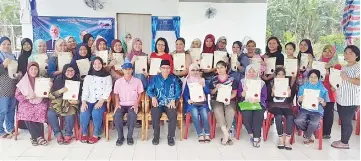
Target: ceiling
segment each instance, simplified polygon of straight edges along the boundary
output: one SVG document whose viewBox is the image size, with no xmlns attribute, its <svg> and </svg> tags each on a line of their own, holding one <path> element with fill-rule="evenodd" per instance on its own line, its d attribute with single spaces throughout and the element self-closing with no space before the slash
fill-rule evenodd
<svg viewBox="0 0 361 161">
<path fill-rule="evenodd" d="M 204 2 L 219 3 L 267 3 L 267 0 L 179 0 L 179 2 Z"/>
</svg>

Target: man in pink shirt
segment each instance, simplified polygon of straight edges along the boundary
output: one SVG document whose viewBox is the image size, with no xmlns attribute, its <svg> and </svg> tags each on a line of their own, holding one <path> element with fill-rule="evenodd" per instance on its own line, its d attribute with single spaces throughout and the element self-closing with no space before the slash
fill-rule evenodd
<svg viewBox="0 0 361 161">
<path fill-rule="evenodd" d="M 125 140 L 123 132 L 123 116 L 128 112 L 127 119 L 128 130 L 127 141 L 128 146 L 134 144 L 133 136 L 133 132 L 137 118 L 138 107 L 141 101 L 141 94 L 144 90 L 141 80 L 132 76 L 133 68 L 132 63 L 123 63 L 122 67 L 124 74 L 124 76 L 116 81 L 114 86 L 115 102 L 116 102 L 115 109 L 114 118 L 115 126 L 118 132 L 118 138 L 115 145 L 119 146 L 123 145 L 124 140 Z"/>
</svg>

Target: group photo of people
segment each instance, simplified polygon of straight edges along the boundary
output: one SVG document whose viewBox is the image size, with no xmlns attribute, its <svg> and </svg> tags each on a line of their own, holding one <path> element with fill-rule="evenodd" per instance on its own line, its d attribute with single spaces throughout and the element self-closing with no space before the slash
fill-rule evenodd
<svg viewBox="0 0 361 161">
<path fill-rule="evenodd" d="M 311 40 L 305 39 L 297 43 L 287 42 L 283 46 L 277 37 L 268 37 L 264 54 L 257 51 L 257 42 L 250 40 L 244 44 L 240 41 L 229 42 L 225 36 L 217 38 L 212 34 L 190 40 L 179 37 L 175 42 L 168 42 L 165 38 L 159 37 L 155 43 L 155 52 L 145 54 L 142 49 L 143 41 L 127 33 L 120 39 L 113 39 L 108 47 L 108 42 L 99 35 L 82 34 L 83 42 L 77 42 L 73 36 L 58 38 L 53 43 L 40 39 L 33 41 L 24 37 L 21 42 L 21 51 L 18 57 L 12 52 L 12 41 L 6 36 L 0 38 L 0 139 L 13 139 L 25 130 L 30 132 L 30 143 L 34 146 L 47 146 L 49 141 L 44 135 L 47 126 L 58 144 L 65 145 L 71 144 L 77 140 L 83 143 L 96 144 L 100 139 L 104 139 L 103 133 L 109 133 L 109 126 L 117 131 L 116 146 L 133 145 L 136 139 L 133 135 L 135 128 L 141 128 L 142 140 L 147 140 L 148 129 L 152 129 L 152 145 L 158 145 L 163 137 L 169 146 L 174 146 L 176 137 L 180 139 L 195 136 L 201 145 L 216 141 L 225 146 L 236 144 L 243 126 L 248 132 L 241 137 L 248 137 L 251 145 L 259 149 L 262 141 L 274 122 L 279 137 L 277 149 L 292 150 L 295 135 L 302 136 L 304 145 L 319 144 L 315 140 L 332 139 L 332 148 L 350 149 L 349 141 L 354 129 L 353 118 L 359 116 L 360 94 L 360 49 L 354 45 L 346 45 L 343 52 L 344 61 L 340 62 L 334 45 L 326 45 L 319 57 L 315 57 Z M 333 123 L 337 110 L 341 131 L 338 138 L 331 138 Z M 192 123 L 196 133 L 188 133 L 187 129 L 183 130 L 187 123 Z M 161 137 L 160 129 L 167 125 L 167 135 Z M 173 52 L 169 50 L 169 43 L 174 43 L 176 48 Z M 214 139 L 216 135 L 221 135 L 221 140 Z M 191 46 L 185 46 L 186 42 L 191 40 Z M 177 126 L 181 134 L 176 136 Z M 214 133 L 218 127 L 221 133 Z M 127 128 L 126 137 L 123 128 Z M 231 45 L 232 51 L 226 50 Z M 52 54 L 46 51 L 53 49 Z M 126 42 L 132 42 L 130 47 Z"/>
</svg>

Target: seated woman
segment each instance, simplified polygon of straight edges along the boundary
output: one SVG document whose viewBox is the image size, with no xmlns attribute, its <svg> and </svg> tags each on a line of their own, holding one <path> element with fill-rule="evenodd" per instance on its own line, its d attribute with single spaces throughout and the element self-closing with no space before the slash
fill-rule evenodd
<svg viewBox="0 0 361 161">
<path fill-rule="evenodd" d="M 208 122 L 208 114 L 209 110 L 207 98 L 206 96 L 211 93 L 208 87 L 208 84 L 205 83 L 204 77 L 203 79 L 200 74 L 200 69 L 198 65 L 199 64 L 191 64 L 189 67 L 189 73 L 185 80 L 183 84 L 183 97 L 184 101 L 185 113 L 186 113 L 190 112 L 192 120 L 196 129 L 197 135 L 198 135 L 198 139 L 200 143 L 205 142 L 207 143 L 210 142 L 210 126 Z M 193 100 L 191 100 L 190 93 L 189 84 L 192 83 L 196 83 L 202 86 L 203 88 L 203 95 L 201 96 L 203 100 L 202 102 L 196 102 Z M 199 116 L 201 117 L 203 124 L 204 132 L 200 125 Z"/>
<path fill-rule="evenodd" d="M 82 130 L 81 142 L 86 143 L 95 144 L 99 139 L 103 118 L 103 114 L 106 109 L 106 102 L 112 90 L 112 81 L 111 77 L 108 72 L 105 72 L 102 59 L 96 56 L 91 63 L 91 68 L 88 75 L 84 79 L 82 90 L 82 99 L 81 97 L 82 102 L 80 116 L 80 123 Z M 94 132 L 92 137 L 88 139 L 88 127 L 90 120 L 92 118 L 94 125 Z"/>
<path fill-rule="evenodd" d="M 250 139 L 254 147 L 260 147 L 261 130 L 264 118 L 264 112 L 267 106 L 266 102 L 267 98 L 267 88 L 264 82 L 260 77 L 258 68 L 255 64 L 251 64 L 246 67 L 245 78 L 240 80 L 238 90 L 239 103 L 238 105 L 241 111 L 243 119 L 243 123 L 247 131 L 251 138 Z M 248 89 L 253 87 L 248 87 L 246 83 L 249 80 L 261 80 L 261 85 L 260 98 L 256 99 L 250 98 L 246 98 L 247 93 Z"/>
<path fill-rule="evenodd" d="M 46 145 L 49 143 L 43 138 L 44 128 L 43 123 L 47 122 L 46 121 L 46 113 L 48 106 L 48 99 L 37 98 L 34 92 L 35 88 L 34 89 L 35 83 L 35 78 L 39 77 L 39 68 L 38 64 L 34 62 L 29 62 L 27 72 L 17 85 L 17 88 L 15 94 L 16 99 L 19 101 L 17 115 L 16 113 L 17 120 L 24 120 L 27 127 L 31 136 L 31 142 L 33 146 L 42 145 Z"/>
<path fill-rule="evenodd" d="M 50 125 L 54 133 L 54 135 L 57 139 L 58 144 L 69 144 L 72 139 L 74 123 L 74 118 L 77 112 L 79 104 L 78 100 L 73 101 L 69 100 L 63 100 L 63 94 L 68 90 L 65 86 L 65 80 L 77 81 L 81 80 L 77 76 L 75 70 L 74 64 L 67 64 L 63 66 L 62 74 L 57 77 L 54 81 L 51 91 L 50 95 L 51 103 L 47 113 L 47 118 Z M 58 118 L 60 116 L 64 117 L 65 123 L 65 138 L 60 128 Z"/>
<path fill-rule="evenodd" d="M 224 145 L 232 145 L 233 143 L 229 132 L 232 126 L 233 121 L 234 119 L 236 104 L 234 99 L 236 98 L 237 94 L 237 88 L 236 83 L 233 77 L 229 76 L 227 73 L 227 66 L 226 62 L 222 61 L 219 61 L 216 65 L 218 75 L 213 77 L 211 81 L 210 87 L 212 96 L 211 105 L 214 110 L 214 114 L 218 123 L 220 126 L 223 133 L 223 137 L 221 140 L 221 144 Z M 231 86 L 232 90 L 231 92 L 231 96 L 228 104 L 223 103 L 223 102 L 216 101 L 217 97 L 218 90 L 222 84 L 223 85 Z"/>
<path fill-rule="evenodd" d="M 271 81 L 272 90 L 271 97 L 272 97 L 270 102 L 268 102 L 268 111 L 273 114 L 275 119 L 277 131 L 279 137 L 279 141 L 278 148 L 281 149 L 292 150 L 290 143 L 291 136 L 294 122 L 293 121 L 293 112 L 292 108 L 293 100 L 291 96 L 292 92 L 291 91 L 291 87 L 288 88 L 287 93 L 287 97 L 276 97 L 275 94 L 275 86 L 274 81 L 275 80 Z M 277 68 L 275 71 L 275 78 L 285 78 L 286 72 L 284 68 Z M 283 130 L 282 117 L 285 116 L 286 118 L 286 133 L 284 134 Z"/>
<path fill-rule="evenodd" d="M 329 97 L 327 89 L 326 89 L 322 83 L 320 76 L 320 71 L 316 70 L 317 69 L 313 69 L 309 71 L 308 76 L 308 81 L 301 86 L 300 86 L 298 94 L 298 102 L 300 105 L 300 110 L 298 114 L 298 115 L 294 121 L 298 128 L 304 131 L 304 138 L 305 138 L 303 142 L 305 144 L 309 144 L 314 143 L 314 139 L 312 138 L 312 134 L 316 131 L 319 125 L 319 123 L 323 116 L 324 110 L 325 105 L 326 107 L 326 102 L 329 102 Z M 317 109 L 311 109 L 302 107 L 302 102 L 304 98 L 304 90 L 307 90 L 305 89 L 319 90 L 319 94 L 318 101 L 319 101 Z"/>
</svg>

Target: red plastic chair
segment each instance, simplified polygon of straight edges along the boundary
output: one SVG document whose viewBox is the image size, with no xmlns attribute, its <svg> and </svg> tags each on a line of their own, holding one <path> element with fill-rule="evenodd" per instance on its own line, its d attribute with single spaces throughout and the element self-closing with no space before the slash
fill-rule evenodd
<svg viewBox="0 0 361 161">
<path fill-rule="evenodd" d="M 188 135 L 188 131 L 191 123 L 191 115 L 189 111 L 186 115 L 186 124 L 184 135 L 184 139 L 187 139 Z M 213 129 L 212 122 L 212 116 L 213 116 L 211 112 L 208 112 L 208 118 L 210 129 L 210 138 L 213 139 L 214 137 L 212 127 Z"/>
<path fill-rule="evenodd" d="M 241 131 L 243 123 L 243 119 L 242 114 L 240 111 L 237 111 L 236 116 L 237 120 L 236 118 L 236 139 L 238 140 L 240 139 Z M 267 127 L 266 120 L 263 120 L 262 129 L 263 133 L 263 137 L 264 141 L 266 141 L 266 137 L 265 132 L 267 131 Z"/>
<path fill-rule="evenodd" d="M 80 139 L 78 137 L 79 133 L 78 135 L 79 131 L 79 124 L 77 115 L 74 115 L 75 119 L 74 120 L 74 135 L 76 140 Z M 48 126 L 48 141 L 50 141 L 52 136 L 52 129 L 49 123 Z M 60 116 L 62 117 L 59 117 L 60 121 L 60 128 L 63 129 L 64 127 L 64 117 Z"/>
<path fill-rule="evenodd" d="M 20 120 L 16 118 L 15 125 L 15 130 L 14 139 L 17 140 L 18 133 L 18 129 L 19 123 Z M 45 133 L 44 135 L 45 131 L 44 130 L 44 132 L 42 136 L 44 139 L 44 137 Z"/>
<path fill-rule="evenodd" d="M 272 118 L 274 118 L 274 115 L 272 113 L 268 112 L 266 122 L 265 120 L 266 124 L 266 128 L 267 126 L 265 134 L 264 138 L 265 136 L 265 142 L 268 138 L 268 134 L 270 130 Z M 294 124 L 291 136 L 290 144 L 291 143 L 292 145 L 295 141 L 294 137 L 295 129 L 296 128 Z M 286 117 L 283 116 L 282 118 L 283 120 L 283 129 L 286 129 Z"/>
<path fill-rule="evenodd" d="M 358 108 L 356 114 L 356 126 L 355 135 L 360 135 L 360 108 Z"/>
</svg>

